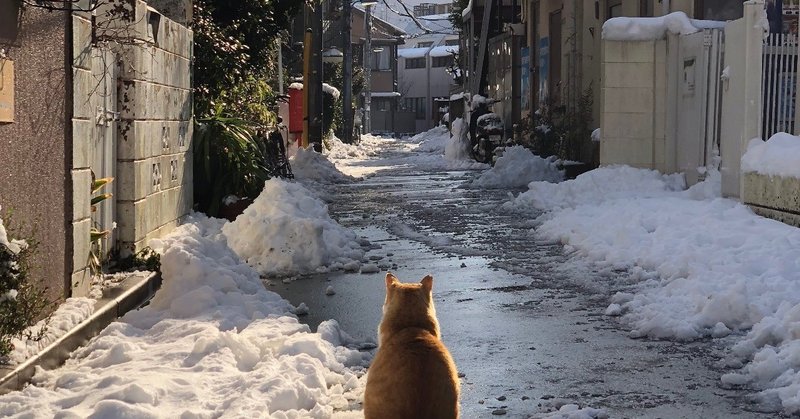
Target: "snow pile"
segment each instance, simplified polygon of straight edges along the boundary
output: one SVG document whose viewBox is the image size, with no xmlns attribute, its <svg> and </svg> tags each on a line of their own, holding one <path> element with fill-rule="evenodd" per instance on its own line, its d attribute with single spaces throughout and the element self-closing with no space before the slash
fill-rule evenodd
<svg viewBox="0 0 800 419">
<path fill-rule="evenodd" d="M 15 338 L 11 339 L 13 349 L 3 361 L 13 365 L 21 364 L 69 332 L 77 325 L 91 316 L 94 310 L 95 300 L 87 298 L 67 298 L 48 319 L 42 320 L 27 328 L 24 336 L 34 336 L 39 338 L 35 340 Z M 2 218 L 0 218 L 0 245 L 5 247 L 16 255 L 28 246 L 27 241 L 15 239 L 9 239 Z M 18 294 L 18 290 L 12 289 L 0 295 L 0 304 L 7 300 L 15 300 Z"/>
<path fill-rule="evenodd" d="M 461 118 L 457 118 L 452 123 L 452 129 L 453 135 L 449 138 L 444 151 L 446 159 L 451 161 L 468 160 L 472 160 L 469 150 L 468 129 L 468 124 Z"/>
<path fill-rule="evenodd" d="M 296 179 L 303 181 L 313 181 L 325 184 L 340 183 L 344 183 L 354 180 L 354 178 L 344 174 L 338 170 L 334 164 L 323 155 L 313 150 L 313 147 L 309 146 L 308 148 L 298 148 L 296 154 L 292 157 L 291 162 L 292 171 Z"/>
<path fill-rule="evenodd" d="M 26 330 L 36 337 L 44 327 L 45 331 L 41 338 L 36 341 L 25 339 L 12 339 L 13 349 L 9 355 L 9 360 L 12 365 L 23 363 L 72 330 L 79 324 L 90 317 L 94 311 L 96 301 L 88 298 L 69 298 L 60 304 L 56 311 L 50 316 L 49 320 L 41 320 Z"/>
<path fill-rule="evenodd" d="M 338 100 L 340 96 L 340 92 L 337 88 L 326 83 L 322 83 L 323 92 L 328 94 L 332 96 L 334 100 Z"/>
<path fill-rule="evenodd" d="M 496 161 L 494 166 L 472 182 L 470 186 L 484 188 L 521 188 L 534 181 L 558 182 L 563 180 L 564 174 L 557 166 L 556 156 L 545 159 L 535 155 L 529 150 L 521 146 L 514 146 L 505 148 L 502 156 Z"/>
<path fill-rule="evenodd" d="M 327 206 L 302 185 L 271 178 L 259 196 L 234 222 L 223 225 L 222 230 L 230 246 L 239 256 L 263 275 L 281 275 L 314 272 L 322 272 L 358 263 L 364 254 L 353 232 L 341 226 L 329 216 Z"/>
<path fill-rule="evenodd" d="M 747 149 L 741 160 L 741 172 L 755 172 L 763 175 L 800 178 L 800 138 L 786 133 L 776 133 L 766 142 L 759 139 L 754 139 L 749 142 Z"/>
<path fill-rule="evenodd" d="M 641 198 L 659 196 L 663 196 L 665 192 L 684 189 L 685 185 L 683 178 L 679 175 L 663 175 L 656 171 L 652 170 L 634 168 L 627 166 L 610 166 L 593 170 L 579 176 L 575 179 L 557 184 L 546 182 L 534 182 L 529 185 L 529 190 L 521 194 L 510 202 L 505 204 L 505 208 L 548 210 L 575 207 L 584 204 L 591 204 L 628 198 Z"/>
<path fill-rule="evenodd" d="M 414 136 L 408 141 L 418 143 L 418 151 L 422 152 L 443 154 L 445 151 L 446 145 L 450 137 L 449 129 L 445 126 L 441 125 Z"/>
<path fill-rule="evenodd" d="M 684 12 L 678 11 L 664 16 L 654 17 L 617 17 L 607 20 L 602 26 L 602 39 L 612 41 L 644 41 L 664 39 L 668 33 L 684 35 L 691 34 L 705 28 L 719 28 L 724 27 L 724 22 L 704 21 L 690 19 Z"/>
<path fill-rule="evenodd" d="M 368 157 L 372 154 L 368 148 L 363 147 L 360 145 L 347 144 L 335 136 L 332 136 L 330 139 L 326 140 L 327 147 L 323 148 L 323 154 L 331 160 L 354 159 L 364 159 Z"/>
<path fill-rule="evenodd" d="M 597 129 L 593 130 L 590 137 L 592 142 L 600 142 L 602 137 L 600 128 L 595 128 Z"/>
<path fill-rule="evenodd" d="M 340 343 L 346 335 L 338 332 L 336 323 L 320 325 L 320 334 L 313 333 L 288 312 L 293 307 L 278 295 L 266 290 L 257 273 L 244 263 L 227 247 L 216 220 L 202 219 L 180 227 L 169 237 L 154 244 L 162 250 L 163 285 L 149 306 L 130 313 L 108 327 L 84 347 L 76 351 L 63 367 L 54 371 L 38 371 L 32 386 L 0 397 L 0 416 L 71 417 L 332 417 L 356 409 L 363 387 L 359 375 L 366 360 L 359 352 L 332 344 L 332 339 Z"/>
<path fill-rule="evenodd" d="M 631 336 L 691 340 L 708 336 L 721 337 L 737 331 L 751 330 L 734 346 L 729 366 L 743 366 L 740 371 L 724 375 L 722 381 L 729 385 L 750 385 L 762 390 L 764 400 L 779 400 L 785 413 L 800 413 L 800 335 L 797 331 L 800 321 L 800 258 L 800 230 L 775 221 L 757 216 L 747 207 L 732 200 L 718 198 L 720 177 L 717 171 L 709 171 L 705 181 L 686 191 L 677 191 L 675 180 L 653 172 L 621 167 L 594 170 L 571 181 L 555 184 L 533 182 L 526 203 L 550 211 L 537 231 L 540 239 L 563 242 L 568 253 L 593 260 L 603 267 L 628 270 L 631 274 L 622 280 L 629 289 L 613 296 L 606 314 L 621 316 L 621 320 L 632 329 Z"/>
<path fill-rule="evenodd" d="M 480 95 L 475 95 L 471 96 L 470 101 L 470 109 L 474 111 L 482 104 L 488 106 L 494 103 L 493 99 Z"/>
</svg>

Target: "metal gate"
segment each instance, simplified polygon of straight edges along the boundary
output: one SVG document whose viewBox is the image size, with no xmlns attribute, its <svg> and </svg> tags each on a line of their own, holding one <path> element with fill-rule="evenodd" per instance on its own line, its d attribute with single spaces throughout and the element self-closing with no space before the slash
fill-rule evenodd
<svg viewBox="0 0 800 419">
<path fill-rule="evenodd" d="M 798 50 L 797 36 L 792 34 L 774 33 L 765 38 L 762 53 L 762 68 L 763 74 L 761 87 L 763 108 L 762 115 L 762 138 L 765 140 L 778 132 L 795 133 L 795 102 L 797 87 L 796 79 L 798 64 L 797 60 Z"/>
<path fill-rule="evenodd" d="M 110 51 L 98 48 L 93 48 L 92 55 L 93 80 L 95 84 L 90 101 L 95 108 L 92 151 L 92 170 L 97 178 L 117 177 L 117 143 L 116 139 L 118 114 L 117 110 L 117 87 L 118 69 L 116 55 Z M 109 230 L 110 232 L 103 250 L 108 253 L 115 245 L 117 236 L 114 226 L 114 222 L 116 218 L 116 198 L 117 180 L 103 188 L 100 192 L 113 194 L 112 198 L 101 202 L 97 205 L 97 209 L 92 215 L 92 222 L 99 230 Z"/>
<path fill-rule="evenodd" d="M 706 29 L 700 32 L 680 36 L 677 60 L 672 66 L 677 65 L 678 88 L 677 95 L 676 154 L 677 169 L 685 174 L 687 183 L 691 185 L 703 179 L 705 172 L 704 168 L 713 164 L 718 153 L 720 133 L 720 78 L 722 63 L 723 42 L 722 31 L 717 29 Z"/>
</svg>

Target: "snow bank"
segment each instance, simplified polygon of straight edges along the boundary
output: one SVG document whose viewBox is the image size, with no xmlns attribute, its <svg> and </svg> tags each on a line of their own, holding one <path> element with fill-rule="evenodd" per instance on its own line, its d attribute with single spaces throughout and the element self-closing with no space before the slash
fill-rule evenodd
<svg viewBox="0 0 800 419">
<path fill-rule="evenodd" d="M 327 206 L 302 185 L 270 178 L 260 196 L 234 222 L 223 225 L 222 230 L 230 246 L 239 256 L 263 275 L 281 275 L 312 272 L 320 272 L 340 268 L 349 263 L 360 261 L 364 253 L 359 244 L 355 233 L 341 226 L 329 216 Z"/>
<path fill-rule="evenodd" d="M 763 175 L 800 178 L 800 138 L 786 133 L 776 133 L 769 140 L 765 142 L 757 138 L 750 141 L 746 151 L 741 160 L 741 172 L 755 172 Z"/>
<path fill-rule="evenodd" d="M 340 139 L 334 136 L 326 141 L 327 147 L 323 148 L 323 154 L 330 160 L 359 159 L 366 159 L 376 152 L 372 149 L 365 144 L 354 145 L 345 143 Z"/>
<path fill-rule="evenodd" d="M 447 127 L 440 125 L 422 133 L 415 135 L 409 141 L 418 143 L 418 151 L 430 153 L 444 153 L 445 151 L 446 145 L 450 137 L 450 133 Z"/>
<path fill-rule="evenodd" d="M 36 337 L 45 326 L 45 331 L 40 340 L 34 341 L 26 339 L 12 339 L 13 349 L 9 355 L 9 360 L 12 365 L 21 364 L 72 330 L 79 324 L 90 317 L 94 311 L 96 300 L 88 298 L 69 298 L 60 304 L 56 311 L 50 316 L 49 320 L 41 320 L 26 330 Z"/>
<path fill-rule="evenodd" d="M 325 184 L 342 183 L 349 182 L 355 180 L 353 177 L 346 175 L 339 171 L 336 167 L 324 154 L 318 153 L 310 146 L 307 148 L 298 148 L 296 154 L 292 157 L 290 162 L 293 174 L 298 181 L 313 181 Z"/>
<path fill-rule="evenodd" d="M 329 417 L 355 409 L 363 387 L 359 376 L 367 360 L 357 352 L 331 343 L 334 337 L 343 338 L 336 324 L 326 324 L 321 334 L 313 333 L 289 313 L 291 305 L 276 294 L 266 290 L 257 273 L 241 261 L 228 247 L 219 231 L 219 222 L 212 219 L 197 219 L 178 228 L 170 237 L 152 244 L 162 251 L 163 285 L 149 306 L 130 313 L 108 327 L 84 347 L 76 351 L 62 368 L 52 371 L 38 370 L 32 386 L 0 397 L 0 416 L 63 417 Z"/>
<path fill-rule="evenodd" d="M 545 159 L 535 155 L 529 150 L 521 146 L 512 146 L 505 149 L 501 157 L 496 161 L 494 166 L 472 182 L 470 186 L 484 188 L 521 188 L 534 181 L 558 182 L 563 180 L 564 173 L 557 168 L 556 158 L 552 157 Z"/>
<path fill-rule="evenodd" d="M 546 210 L 552 210 L 575 207 L 580 205 L 598 203 L 609 200 L 663 196 L 665 191 L 682 190 L 686 186 L 680 175 L 663 175 L 656 171 L 643 169 L 638 169 L 626 166 L 610 166 L 593 170 L 579 176 L 575 179 L 557 184 L 546 182 L 534 182 L 529 185 L 529 190 L 521 194 L 510 202 L 505 204 L 506 208 Z"/>
<path fill-rule="evenodd" d="M 718 198 L 720 178 L 718 171 L 709 172 L 706 181 L 686 191 L 678 191 L 676 180 L 653 172 L 623 167 L 597 169 L 572 181 L 555 184 L 533 182 L 525 199 L 518 199 L 515 204 L 525 203 L 548 212 L 537 232 L 541 239 L 561 242 L 572 255 L 588 258 L 605 267 L 629 270 L 630 276 L 621 280 L 632 285 L 627 292 L 620 292 L 611 299 L 608 314 L 621 316 L 621 321 L 630 327 L 632 336 L 686 340 L 709 336 L 718 337 L 750 329 L 734 346 L 729 366 L 742 366 L 742 370 L 722 376 L 723 383 L 729 385 L 749 385 L 763 390 L 759 395 L 766 400 L 778 400 L 786 413 L 800 413 L 800 290 L 797 286 L 800 281 L 800 230 L 776 221 L 757 216 L 747 207 L 732 200 Z"/>
<path fill-rule="evenodd" d="M 644 41 L 664 39 L 668 33 L 684 35 L 691 34 L 705 28 L 724 28 L 724 22 L 702 21 L 690 19 L 684 12 L 677 11 L 664 16 L 654 17 L 617 17 L 607 20 L 602 26 L 602 39 L 612 41 Z"/>
<path fill-rule="evenodd" d="M 473 160 L 469 152 L 468 125 L 462 118 L 457 118 L 451 123 L 453 135 L 448 141 L 445 147 L 445 159 L 452 161 L 458 161 Z"/>
</svg>

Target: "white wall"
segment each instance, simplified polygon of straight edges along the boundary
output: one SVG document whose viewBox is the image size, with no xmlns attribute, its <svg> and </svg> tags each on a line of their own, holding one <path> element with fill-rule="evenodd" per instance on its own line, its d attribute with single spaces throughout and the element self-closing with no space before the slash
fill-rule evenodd
<svg viewBox="0 0 800 419">
<path fill-rule="evenodd" d="M 728 68 L 728 80 L 723 81 L 720 151 L 722 160 L 720 170 L 722 177 L 722 192 L 725 197 L 742 197 L 742 185 L 740 171 L 741 158 L 746 149 L 746 145 L 749 140 L 760 136 L 761 100 L 760 82 L 762 77 L 761 59 L 762 49 L 762 28 L 757 24 L 763 13 L 763 4 L 745 4 L 744 18 L 728 23 L 725 30 L 725 64 Z"/>
<path fill-rule="evenodd" d="M 623 164 L 638 167 L 667 171 L 667 158 L 664 126 L 666 93 L 666 75 L 662 72 L 657 72 L 656 67 L 665 67 L 666 53 L 666 42 L 662 40 L 634 42 L 603 41 L 602 51 L 601 130 L 600 165 Z"/>
</svg>

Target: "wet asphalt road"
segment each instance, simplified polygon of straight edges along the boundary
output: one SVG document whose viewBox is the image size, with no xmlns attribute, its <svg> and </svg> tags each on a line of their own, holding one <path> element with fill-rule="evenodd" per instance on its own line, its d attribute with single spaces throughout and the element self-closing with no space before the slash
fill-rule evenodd
<svg viewBox="0 0 800 419">
<path fill-rule="evenodd" d="M 444 340 L 453 355 L 462 377 L 462 418 L 505 417 L 532 418 L 567 402 L 606 410 L 610 418 L 755 418 L 778 417 L 750 403 L 747 391 L 721 388 L 718 377 L 727 370 L 715 367 L 731 341 L 713 339 L 689 344 L 629 338 L 614 318 L 603 316 L 608 297 L 618 290 L 626 272 L 599 270 L 587 263 L 568 259 L 560 245 L 538 242 L 532 234 L 536 227 L 535 217 L 505 212 L 498 206 L 507 199 L 508 191 L 480 191 L 459 187 L 476 172 L 405 172 L 379 174 L 355 183 L 336 186 L 329 209 L 333 217 L 373 244 L 365 259 L 384 268 L 378 273 L 367 274 L 338 272 L 302 277 L 288 284 L 274 281 L 271 288 L 296 305 L 304 301 L 312 311 L 302 319 L 313 327 L 330 317 L 339 321 L 343 329 L 355 337 L 374 341 L 380 320 L 385 270 L 390 269 L 404 282 L 418 281 L 427 273 L 434 274 L 434 297 Z M 328 286 L 335 288 L 336 295 L 324 295 Z"/>
</svg>

